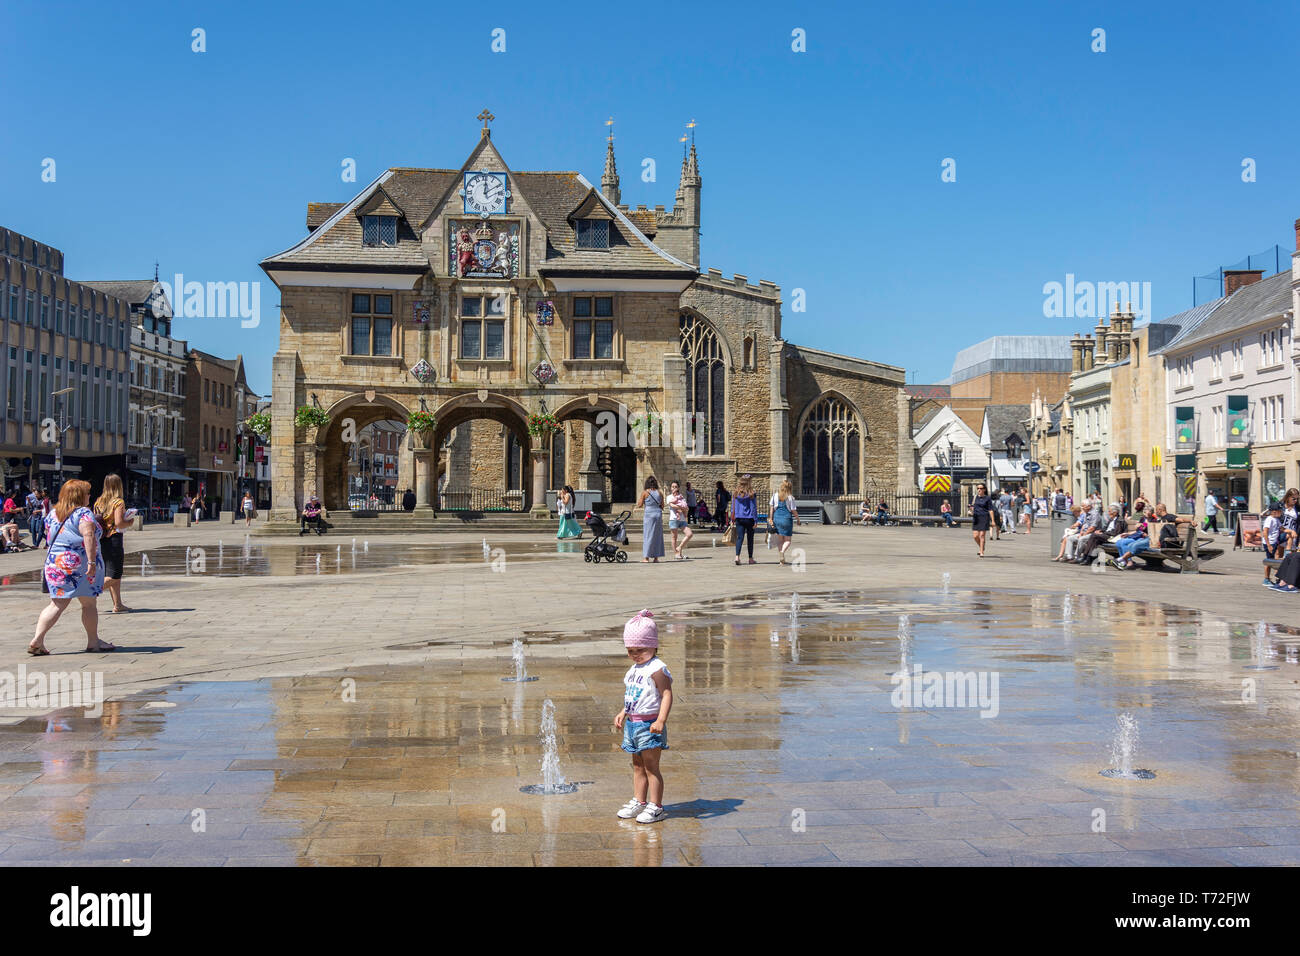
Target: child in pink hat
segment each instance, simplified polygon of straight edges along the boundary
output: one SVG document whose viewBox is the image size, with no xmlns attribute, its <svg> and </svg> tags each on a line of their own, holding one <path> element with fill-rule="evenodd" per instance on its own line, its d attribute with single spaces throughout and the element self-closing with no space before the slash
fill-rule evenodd
<svg viewBox="0 0 1300 956">
<path fill-rule="evenodd" d="M 624 676 L 625 693 L 623 709 L 615 716 L 614 727 L 623 731 L 622 749 L 632 754 L 634 796 L 616 815 L 621 819 L 635 818 L 638 823 L 647 824 L 658 822 L 667 816 L 663 808 L 663 779 L 659 769 L 661 751 L 668 749 L 666 723 L 672 704 L 672 675 L 657 654 L 658 642 L 657 625 L 650 610 L 642 610 L 624 625 L 624 643 L 633 665 Z"/>
</svg>

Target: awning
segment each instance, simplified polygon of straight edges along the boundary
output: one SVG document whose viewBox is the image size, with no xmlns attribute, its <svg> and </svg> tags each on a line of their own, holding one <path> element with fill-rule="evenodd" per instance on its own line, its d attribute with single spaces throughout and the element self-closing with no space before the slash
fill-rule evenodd
<svg viewBox="0 0 1300 956">
<path fill-rule="evenodd" d="M 992 464 L 993 474 L 999 478 L 1012 478 L 1027 479 L 1028 475 L 1024 469 L 1024 460 L 993 459 Z"/>
<path fill-rule="evenodd" d="M 169 480 L 190 481 L 190 476 L 168 471 L 153 471 L 153 478 L 156 480 Z M 148 469 L 143 469 L 133 468 L 129 470 L 142 476 L 147 477 L 151 474 Z"/>
</svg>

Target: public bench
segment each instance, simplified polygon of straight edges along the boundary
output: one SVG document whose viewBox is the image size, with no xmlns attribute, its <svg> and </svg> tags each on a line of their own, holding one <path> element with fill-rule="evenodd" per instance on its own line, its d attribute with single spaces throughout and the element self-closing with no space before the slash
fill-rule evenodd
<svg viewBox="0 0 1300 956">
<path fill-rule="evenodd" d="M 941 526 L 945 524 L 942 515 L 898 514 L 891 513 L 888 517 L 888 525 L 899 525 L 905 523 L 928 525 L 932 524 Z M 954 525 L 970 524 L 972 519 L 968 517 L 953 516 Z M 860 514 L 849 515 L 849 523 L 863 523 L 864 519 Z M 865 517 L 865 523 L 872 526 L 876 523 L 876 514 L 872 512 Z"/>
<path fill-rule="evenodd" d="M 1189 525 L 1181 545 L 1175 547 L 1155 548 L 1147 547 L 1134 552 L 1133 556 L 1142 560 L 1147 568 L 1162 568 L 1166 562 L 1176 566 L 1180 572 L 1200 571 L 1200 562 L 1211 560 L 1224 554 L 1223 548 L 1211 546 L 1214 538 L 1200 537 L 1194 525 Z M 1099 550 L 1113 558 L 1118 556 L 1118 546 L 1110 542 L 1106 542 L 1099 545 Z"/>
</svg>

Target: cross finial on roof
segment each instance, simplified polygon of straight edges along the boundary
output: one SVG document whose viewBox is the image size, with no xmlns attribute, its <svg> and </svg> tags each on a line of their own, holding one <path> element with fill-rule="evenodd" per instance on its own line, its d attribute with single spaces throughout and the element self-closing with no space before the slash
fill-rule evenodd
<svg viewBox="0 0 1300 956">
<path fill-rule="evenodd" d="M 496 118 L 486 107 L 476 118 L 482 122 L 483 126 L 481 132 L 483 136 L 490 136 L 490 131 L 488 124 Z"/>
</svg>

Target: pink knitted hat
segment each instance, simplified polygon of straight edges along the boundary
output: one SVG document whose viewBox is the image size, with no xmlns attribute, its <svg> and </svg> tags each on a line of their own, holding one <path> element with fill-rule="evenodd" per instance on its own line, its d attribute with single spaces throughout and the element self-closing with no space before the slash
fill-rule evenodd
<svg viewBox="0 0 1300 956">
<path fill-rule="evenodd" d="M 653 614 L 649 610 L 643 609 L 626 623 L 624 629 L 624 643 L 626 648 L 658 648 L 657 624 L 653 618 Z"/>
</svg>

